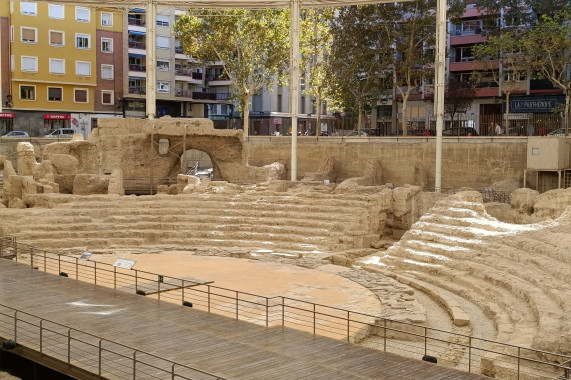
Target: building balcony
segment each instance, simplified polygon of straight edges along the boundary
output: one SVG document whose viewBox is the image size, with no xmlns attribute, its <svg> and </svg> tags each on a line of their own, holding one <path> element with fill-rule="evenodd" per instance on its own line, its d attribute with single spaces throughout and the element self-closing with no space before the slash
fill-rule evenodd
<svg viewBox="0 0 571 380">
<path fill-rule="evenodd" d="M 493 61 L 489 61 L 489 64 L 485 64 L 481 62 L 470 61 L 456 62 L 449 62 L 449 71 L 452 72 L 467 71 L 482 70 L 499 69 L 499 63 L 498 59 Z"/>
<path fill-rule="evenodd" d="M 474 31 L 469 32 L 457 31 L 457 33 L 450 36 L 450 46 L 465 45 L 475 44 L 482 43 L 486 41 L 486 37 L 483 35 Z"/>
<path fill-rule="evenodd" d="M 192 92 L 192 97 L 193 99 L 202 100 L 209 100 L 226 101 L 230 98 L 228 93 L 216 93 L 196 92 Z"/>
<path fill-rule="evenodd" d="M 479 98 L 493 97 L 497 97 L 500 96 L 499 89 L 498 87 L 487 87 L 483 88 L 476 88 L 475 90 L 474 97 Z"/>
<path fill-rule="evenodd" d="M 175 97 L 192 98 L 193 93 L 191 92 L 193 91 L 185 90 L 179 90 L 175 91 Z"/>
<path fill-rule="evenodd" d="M 206 79 L 209 86 L 227 86 L 231 85 L 231 81 L 230 80 L 227 76 L 223 75 L 218 75 L 220 76 L 207 76 Z"/>
<path fill-rule="evenodd" d="M 129 41 L 128 43 L 128 47 L 132 49 L 146 50 L 146 44 L 145 42 L 137 41 Z"/>
<path fill-rule="evenodd" d="M 146 21 L 143 19 L 128 17 L 128 25 L 134 26 L 138 26 L 145 27 L 146 25 Z"/>
<path fill-rule="evenodd" d="M 135 64 L 130 64 L 129 67 L 129 71 L 142 72 L 146 72 L 146 67 L 145 65 Z"/>
<path fill-rule="evenodd" d="M 129 94 L 140 95 L 146 95 L 146 87 L 129 87 Z"/>
</svg>

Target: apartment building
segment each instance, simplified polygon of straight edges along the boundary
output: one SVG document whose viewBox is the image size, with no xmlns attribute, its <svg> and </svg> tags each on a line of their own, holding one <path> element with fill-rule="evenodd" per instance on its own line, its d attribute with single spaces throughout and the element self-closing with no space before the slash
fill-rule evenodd
<svg viewBox="0 0 571 380">
<path fill-rule="evenodd" d="M 565 102 L 562 90 L 554 87 L 548 80 L 540 80 L 532 76 L 517 78 L 515 83 L 511 88 L 509 115 L 506 115 L 506 97 L 500 85 L 489 76 L 483 75 L 482 79 L 475 90 L 473 101 L 469 109 L 459 116 L 463 125 L 475 128 L 480 135 L 494 135 L 494 125 L 498 123 L 504 126 L 504 134 L 520 135 L 539 134 L 541 129 L 549 131 L 560 127 L 564 121 L 561 114 L 555 111 Z M 499 70 L 500 78 L 509 75 L 509 68 L 502 66 L 500 59 L 492 60 L 484 68 L 475 59 L 473 51 L 474 46 L 485 42 L 483 14 L 476 6 L 476 1 L 471 1 L 466 7 L 458 22 L 448 21 L 446 78 L 462 82 L 469 81 L 474 71 Z M 389 135 L 400 127 L 400 120 L 405 119 L 409 128 L 413 132 L 427 128 L 435 129 L 435 118 L 433 110 L 434 89 L 433 82 L 425 82 L 422 86 L 413 90 L 407 104 L 407 111 L 403 115 L 401 97 L 395 89 L 392 94 L 382 97 L 371 117 L 371 125 L 382 135 Z M 449 115 L 445 115 L 445 127 L 450 125 Z M 498 14 L 498 22 L 507 22 Z"/>
<path fill-rule="evenodd" d="M 32 136 L 42 136 L 57 128 L 72 128 L 87 137 L 98 118 L 122 116 L 116 109 L 117 98 L 122 96 L 121 81 L 116 79 L 123 73 L 116 72 L 115 65 L 122 55 L 114 54 L 115 49 L 122 33 L 122 19 L 115 10 L 95 9 L 87 7 L 39 2 L 10 1 L 2 3 L 1 11 L 3 26 L 8 25 L 8 33 L 2 33 L 2 46 L 9 46 L 2 50 L 2 62 L 8 62 L 10 67 L 2 70 L 3 102 L 3 119 L 12 119 L 2 123 L 2 132 L 13 130 L 25 130 Z"/>
<path fill-rule="evenodd" d="M 158 6 L 156 20 L 148 20 L 145 9 L 133 8 L 128 10 L 124 16 L 127 29 L 124 37 L 127 54 L 123 71 L 127 73 L 124 79 L 124 86 L 127 90 L 122 102 L 125 117 L 145 117 L 146 111 L 145 107 L 147 71 L 146 66 L 146 52 L 147 44 L 146 27 L 148 22 L 156 22 L 156 103 L 157 117 L 165 116 L 178 117 L 209 117 L 215 120 L 221 119 L 228 120 L 231 104 L 228 97 L 230 81 L 221 76 L 221 65 L 214 64 L 204 67 L 191 57 L 184 54 L 180 42 L 172 33 L 172 25 L 183 12 L 170 7 Z"/>
</svg>

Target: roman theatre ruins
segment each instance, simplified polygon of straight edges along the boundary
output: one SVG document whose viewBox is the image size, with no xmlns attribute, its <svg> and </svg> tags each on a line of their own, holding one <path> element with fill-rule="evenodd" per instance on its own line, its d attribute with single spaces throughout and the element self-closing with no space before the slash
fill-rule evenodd
<svg viewBox="0 0 571 380">
<path fill-rule="evenodd" d="M 423 191 L 422 168 L 415 167 L 417 184 L 391 187 L 381 170 L 391 163 L 368 159 L 360 176 L 340 178 L 338 161 L 333 155 L 320 157 L 321 165 L 298 182 L 287 181 L 287 161 L 251 167 L 246 156 L 242 134 L 240 130 L 215 130 L 208 119 L 101 119 L 98 128 L 85 140 L 79 135 L 68 141 L 52 142 L 37 153 L 31 143 L 19 142 L 16 157 L 0 157 L 3 174 L 3 190 L 0 208 L 0 235 L 13 235 L 21 242 L 64 255 L 77 255 L 87 250 L 94 253 L 93 260 L 111 262 L 118 257 L 133 258 L 141 268 L 177 275 L 187 275 L 214 280 L 230 288 L 274 295 L 280 293 L 318 303 L 330 303 L 381 318 L 414 323 L 416 328 L 429 327 L 490 340 L 480 348 L 493 351 L 495 341 L 554 353 L 537 357 L 562 363 L 571 350 L 571 188 L 541 192 L 521 187 L 517 182 L 488 184 L 490 188 L 500 187 L 510 193 L 509 202 L 484 202 L 486 195 L 467 187 L 451 194 Z M 213 178 L 190 175 L 182 157 L 191 149 L 206 153 L 212 162 Z M 479 372 L 498 378 L 515 378 L 516 363 L 505 363 L 492 355 L 482 355 Z M 443 347 L 438 356 L 439 364 L 457 366 L 467 351 Z M 553 374 L 531 366 L 520 379 L 554 379 Z M 354 340 L 368 347 L 379 347 L 381 339 L 373 330 Z M 423 345 L 411 338 L 403 347 Z M 155 195 L 143 195 L 151 187 L 157 191 Z"/>
</svg>

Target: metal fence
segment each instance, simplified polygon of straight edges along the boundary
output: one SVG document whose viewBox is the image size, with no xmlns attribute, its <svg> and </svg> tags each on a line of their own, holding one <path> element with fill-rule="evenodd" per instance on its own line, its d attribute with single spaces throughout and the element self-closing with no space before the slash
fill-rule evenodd
<svg viewBox="0 0 571 380">
<path fill-rule="evenodd" d="M 177 278 L 139 270 L 129 270 L 110 265 L 82 259 L 78 257 L 54 254 L 30 245 L 17 243 L 14 237 L 0 238 L 0 257 L 11 258 L 29 264 L 32 268 L 142 296 L 150 297 L 265 326 L 285 326 L 350 342 L 358 342 L 364 338 L 376 340 L 378 349 L 418 359 L 426 355 L 441 358 L 440 363 L 460 370 L 492 376 L 502 373 L 510 378 L 525 379 L 571 379 L 570 356 L 523 347 L 405 322 L 397 321 L 381 317 L 281 296 L 267 297 L 220 287 L 190 279 Z M 35 324 L 41 331 L 25 342 L 29 346 L 43 351 L 41 330 L 45 327 Z M 142 359 L 133 348 L 129 358 L 136 369 Z M 71 335 L 67 330 L 59 334 L 68 339 Z M 102 343 L 92 342 L 91 346 L 100 349 Z M 13 320 L 17 319 L 18 315 L 28 315 L 14 312 Z M 73 348 L 68 340 L 69 351 Z"/>
<path fill-rule="evenodd" d="M 484 203 L 493 202 L 505 203 L 510 204 L 511 202 L 511 193 L 504 191 L 496 191 L 490 188 L 485 188 L 483 189 L 476 189 L 475 191 L 481 192 Z M 439 192 L 450 195 L 457 193 L 457 192 L 466 190 L 467 189 L 449 188 L 440 188 Z M 434 192 L 437 190 L 434 188 L 430 188 L 424 187 L 422 190 L 426 192 Z"/>
</svg>

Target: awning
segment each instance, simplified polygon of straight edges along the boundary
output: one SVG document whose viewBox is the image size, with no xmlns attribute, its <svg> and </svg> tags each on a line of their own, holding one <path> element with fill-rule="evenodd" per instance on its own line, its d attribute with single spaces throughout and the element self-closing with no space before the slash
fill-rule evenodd
<svg viewBox="0 0 571 380">
<path fill-rule="evenodd" d="M 136 57 L 140 57 L 143 58 L 147 56 L 144 54 L 128 53 L 128 56 Z"/>
<path fill-rule="evenodd" d="M 129 34 L 140 35 L 146 35 L 146 33 L 144 32 L 132 30 L 129 30 L 128 32 Z"/>
<path fill-rule="evenodd" d="M 11 119 L 15 117 L 15 114 L 13 113 L 0 113 L 0 118 L 9 118 Z"/>
<path fill-rule="evenodd" d="M 56 114 L 44 114 L 44 119 L 47 120 L 68 120 L 70 119 L 70 115 Z"/>
</svg>

